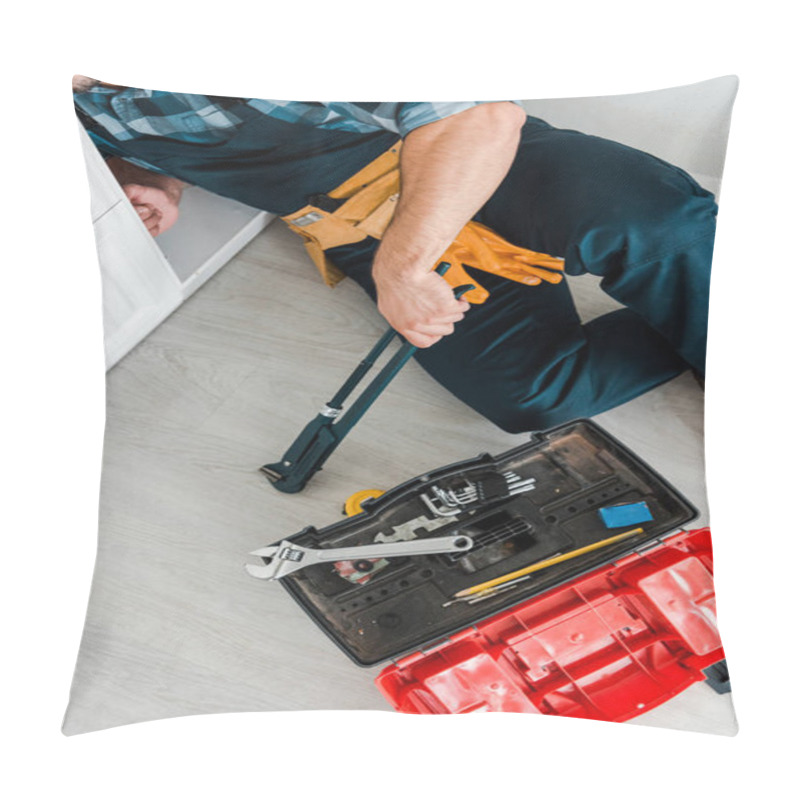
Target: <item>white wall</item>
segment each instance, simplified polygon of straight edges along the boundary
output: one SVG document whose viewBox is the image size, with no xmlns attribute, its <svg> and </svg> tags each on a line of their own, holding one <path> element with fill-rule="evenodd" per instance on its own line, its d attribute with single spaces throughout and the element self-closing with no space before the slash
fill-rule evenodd
<svg viewBox="0 0 800 800">
<path fill-rule="evenodd" d="M 719 196 L 719 191 L 733 103 L 738 87 L 738 77 L 726 76 L 681 87 L 627 95 L 522 101 L 528 113 L 541 118 L 558 128 L 569 128 L 609 138 L 646 151 L 685 169 L 703 186 Z"/>
</svg>

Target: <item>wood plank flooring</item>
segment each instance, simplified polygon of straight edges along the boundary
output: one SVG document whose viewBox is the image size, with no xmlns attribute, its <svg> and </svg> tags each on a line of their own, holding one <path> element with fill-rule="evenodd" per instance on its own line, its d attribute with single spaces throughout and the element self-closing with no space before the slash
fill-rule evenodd
<svg viewBox="0 0 800 800">
<path fill-rule="evenodd" d="M 339 519 L 344 498 L 366 487 L 386 488 L 431 468 L 487 451 L 500 452 L 528 437 L 505 434 L 452 397 L 411 362 L 303 493 L 288 496 L 271 489 L 257 467 L 279 456 L 386 327 L 364 292 L 350 281 L 331 291 L 321 282 L 297 239 L 281 225 L 274 223 L 109 373 L 98 559 L 64 732 L 74 734 L 139 721 L 201 713 L 306 709 L 390 709 L 371 681 L 381 668 L 359 669 L 329 641 L 279 585 L 252 580 L 242 569 L 247 552 L 310 524 L 323 526 Z M 669 479 L 702 510 L 698 525 L 707 523 L 702 446 L 703 396 L 691 377 L 686 375 L 596 419 Z M 634 722 L 731 735 L 736 727 L 731 701 L 701 684 Z M 586 319 L 614 306 L 587 278 L 572 283 L 581 313 Z"/>
</svg>

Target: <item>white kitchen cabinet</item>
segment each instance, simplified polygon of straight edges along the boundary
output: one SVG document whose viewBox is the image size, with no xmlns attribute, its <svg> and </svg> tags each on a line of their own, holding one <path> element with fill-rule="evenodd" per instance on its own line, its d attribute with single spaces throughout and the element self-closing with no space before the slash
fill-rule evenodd
<svg viewBox="0 0 800 800">
<path fill-rule="evenodd" d="M 91 209 L 102 281 L 106 369 L 113 366 L 269 223 L 273 216 L 262 211 L 193 187 L 187 188 L 182 199 L 180 219 L 170 230 L 155 239 L 149 234 L 85 131 L 81 127 L 80 131 L 91 191 Z"/>
<path fill-rule="evenodd" d="M 158 248 L 129 204 L 118 203 L 94 222 L 98 258 L 101 267 L 106 368 L 110 368 L 182 303 L 183 297 L 181 283 L 166 263 Z"/>
</svg>

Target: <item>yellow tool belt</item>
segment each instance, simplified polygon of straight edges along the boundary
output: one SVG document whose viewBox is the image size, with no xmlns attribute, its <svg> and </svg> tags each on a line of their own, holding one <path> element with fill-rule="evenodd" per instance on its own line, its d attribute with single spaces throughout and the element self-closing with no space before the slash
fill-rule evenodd
<svg viewBox="0 0 800 800">
<path fill-rule="evenodd" d="M 398 143 L 328 194 L 311 197 L 308 205 L 282 218 L 292 230 L 303 238 L 305 247 L 327 284 L 333 287 L 346 276 L 328 259 L 325 251 L 334 247 L 358 242 L 370 237 L 380 240 L 391 220 L 399 198 L 400 186 L 399 156 L 402 143 Z M 471 283 L 477 287 L 463 296 L 471 303 L 483 303 L 490 294 L 463 270 L 465 266 L 489 272 L 528 285 L 535 285 L 542 282 L 557 283 L 563 279 L 564 260 L 513 245 L 487 227 L 471 220 L 437 261 L 446 261 L 452 265 L 444 277 L 453 287 Z"/>
</svg>

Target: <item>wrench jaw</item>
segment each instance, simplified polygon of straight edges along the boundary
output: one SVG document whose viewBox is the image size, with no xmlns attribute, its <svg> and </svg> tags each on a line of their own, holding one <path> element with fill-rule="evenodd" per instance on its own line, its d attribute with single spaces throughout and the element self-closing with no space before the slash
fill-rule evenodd
<svg viewBox="0 0 800 800">
<path fill-rule="evenodd" d="M 244 565 L 247 572 L 251 577 L 266 580 L 270 580 L 274 579 L 274 569 L 269 565 L 256 565 L 248 563 Z"/>
<path fill-rule="evenodd" d="M 260 565 L 246 564 L 244 569 L 253 577 L 266 580 L 277 580 L 307 565 L 310 561 L 307 557 L 310 551 L 287 540 L 283 540 L 280 544 L 263 547 L 251 552 L 250 554 L 261 558 L 264 563 Z"/>
</svg>

